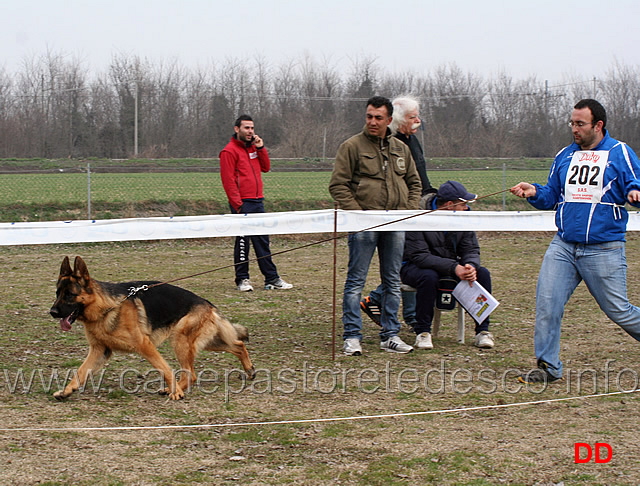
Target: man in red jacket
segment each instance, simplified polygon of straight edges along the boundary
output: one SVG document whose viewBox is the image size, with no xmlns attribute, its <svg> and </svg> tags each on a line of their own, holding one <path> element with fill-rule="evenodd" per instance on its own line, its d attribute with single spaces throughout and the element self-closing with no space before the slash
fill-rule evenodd
<svg viewBox="0 0 640 486">
<path fill-rule="evenodd" d="M 220 172 L 223 186 L 233 214 L 264 213 L 262 172 L 268 172 L 270 168 L 270 160 L 263 141 L 254 131 L 254 122 L 249 115 L 242 115 L 235 121 L 234 128 L 235 133 L 230 141 L 220 153 Z M 289 289 L 294 287 L 280 278 L 275 265 L 272 261 L 268 235 L 237 236 L 234 249 L 235 281 L 239 291 L 252 291 L 253 287 L 250 281 L 248 257 L 251 243 L 253 244 L 259 268 L 265 279 L 265 290 L 278 289 Z"/>
</svg>

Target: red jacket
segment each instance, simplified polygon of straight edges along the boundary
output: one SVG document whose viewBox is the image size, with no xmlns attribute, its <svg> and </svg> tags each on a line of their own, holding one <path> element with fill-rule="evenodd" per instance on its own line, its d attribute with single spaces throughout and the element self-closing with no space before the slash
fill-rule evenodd
<svg viewBox="0 0 640 486">
<path fill-rule="evenodd" d="M 263 198 L 263 185 L 260 172 L 268 172 L 270 168 L 270 160 L 266 148 L 257 149 L 254 145 L 248 147 L 234 136 L 220 153 L 220 173 L 223 186 L 230 204 L 237 211 L 242 205 L 242 199 L 248 199 Z"/>
</svg>

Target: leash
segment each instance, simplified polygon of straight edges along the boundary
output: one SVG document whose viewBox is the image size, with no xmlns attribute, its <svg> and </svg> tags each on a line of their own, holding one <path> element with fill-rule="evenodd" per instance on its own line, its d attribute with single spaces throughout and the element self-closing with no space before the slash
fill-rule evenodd
<svg viewBox="0 0 640 486">
<path fill-rule="evenodd" d="M 232 263 L 227 265 L 164 281 L 149 285 L 144 285 L 140 287 L 131 287 L 127 296 L 123 301 L 135 295 L 141 291 L 146 291 L 154 287 L 173 283 L 179 281 L 196 277 L 234 267 L 239 264 Z M 295 247 L 274 252 L 258 258 L 249 258 L 246 262 L 256 262 L 261 259 L 283 254 L 286 253 L 337 240 L 348 236 L 348 232 L 347 234 L 336 235 Z M 439 211 L 445 211 L 444 209 L 437 209 L 426 210 L 419 213 L 407 216 L 390 221 L 382 223 L 350 233 L 355 234 L 373 230 L 382 227 L 429 214 Z M 509 191 L 509 188 L 496 192 L 477 197 L 469 203 L 504 193 Z"/>
</svg>

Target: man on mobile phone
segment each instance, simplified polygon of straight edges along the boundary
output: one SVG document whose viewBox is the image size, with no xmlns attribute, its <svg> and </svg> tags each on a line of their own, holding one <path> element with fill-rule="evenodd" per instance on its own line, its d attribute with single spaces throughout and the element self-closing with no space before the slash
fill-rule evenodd
<svg viewBox="0 0 640 486">
<path fill-rule="evenodd" d="M 270 171 L 270 160 L 263 141 L 254 131 L 254 123 L 250 115 L 241 115 L 234 123 L 234 134 L 230 141 L 220 153 L 220 173 L 223 186 L 233 214 L 264 213 L 262 173 Z M 235 281 L 238 291 L 253 291 L 249 273 L 249 255 L 250 245 L 253 244 L 259 268 L 265 279 L 265 290 L 288 289 L 294 287 L 280 277 L 272 260 L 268 235 L 237 236 L 234 249 Z"/>
</svg>

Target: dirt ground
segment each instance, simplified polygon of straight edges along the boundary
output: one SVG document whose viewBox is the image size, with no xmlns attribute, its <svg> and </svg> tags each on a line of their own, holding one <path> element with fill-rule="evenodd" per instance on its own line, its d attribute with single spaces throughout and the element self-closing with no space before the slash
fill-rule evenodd
<svg viewBox="0 0 640 486">
<path fill-rule="evenodd" d="M 525 387 L 516 382 L 517 375 L 532 368 L 535 285 L 541 259 L 552 235 L 548 233 L 480 233 L 483 262 L 492 272 L 494 294 L 501 303 L 490 321 L 497 347 L 485 351 L 472 347 L 473 324 L 467 323 L 467 342 L 461 346 L 455 340 L 455 313 L 446 314 L 433 350 L 400 355 L 379 351 L 377 327 L 365 318 L 364 355 L 358 358 L 341 355 L 341 293 L 346 271 L 347 251 L 344 239 L 337 243 L 337 309 L 333 344 L 333 243 L 324 243 L 275 257 L 281 275 L 296 286 L 291 291 L 263 291 L 256 265 L 251 266 L 256 291 L 242 294 L 235 290 L 231 268 L 214 272 L 178 283 L 213 301 L 230 320 L 248 326 L 252 338 L 248 348 L 259 374 L 254 382 L 244 380 L 233 355 L 204 353 L 195 360 L 200 380 L 183 401 L 172 402 L 157 394 L 158 377 L 149 364 L 136 355 L 118 354 L 85 390 L 60 403 L 51 396 L 86 356 L 87 345 L 79 322 L 66 334 L 48 314 L 55 292 L 55 282 L 63 255 L 82 255 L 93 277 L 107 282 L 140 279 L 166 280 L 224 266 L 231 261 L 232 243 L 230 239 L 9 247 L 0 247 L 2 328 L 0 335 L 0 484 L 290 484 L 639 484 L 640 478 L 638 423 L 640 404 L 637 394 L 640 346 L 604 316 L 582 284 L 565 312 L 561 353 L 565 366 L 565 380 L 545 387 Z M 640 303 L 636 276 L 640 270 L 640 237 L 630 233 L 627 248 L 630 301 Z M 610 445 L 613 454 L 609 462 L 575 463 L 575 443 Z M 297 248 L 315 237 L 273 237 L 273 251 Z M 366 292 L 377 285 L 377 263 L 373 263 Z M 177 365 L 167 344 L 160 349 L 172 366 Z M 401 336 L 413 344 L 413 333 L 404 325 Z M 608 459 L 605 446 L 597 451 Z M 579 459 L 587 457 L 583 446 Z"/>
</svg>

